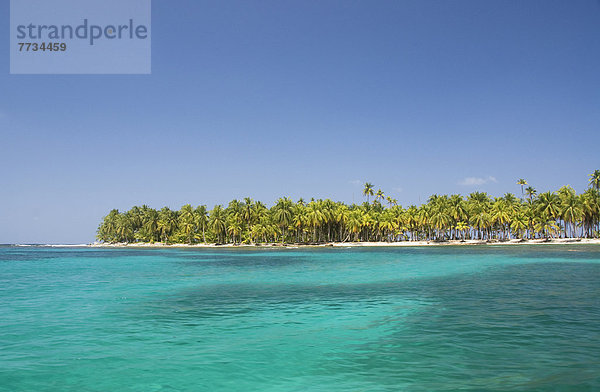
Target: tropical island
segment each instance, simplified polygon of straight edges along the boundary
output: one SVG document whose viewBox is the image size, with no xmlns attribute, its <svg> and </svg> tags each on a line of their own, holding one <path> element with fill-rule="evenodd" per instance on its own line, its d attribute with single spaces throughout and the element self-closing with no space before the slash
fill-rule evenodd
<svg viewBox="0 0 600 392">
<path fill-rule="evenodd" d="M 136 206 L 125 212 L 114 209 L 104 218 L 97 231 L 98 246 L 148 245 L 153 246 L 176 245 L 255 245 L 280 244 L 308 245 L 369 243 L 374 244 L 410 244 L 427 242 L 442 243 L 450 242 L 459 243 L 516 242 L 563 240 L 599 239 L 600 229 L 600 169 L 589 175 L 589 189 L 578 195 L 573 188 L 567 185 L 554 192 L 539 193 L 523 179 L 516 181 L 521 188 L 521 198 L 509 192 L 500 197 L 492 197 L 484 192 L 474 192 L 465 197 L 458 195 L 431 195 L 426 204 L 404 208 L 380 189 L 376 191 L 372 183 L 365 183 L 363 191 L 365 203 L 351 205 L 326 199 L 293 202 L 289 197 L 282 197 L 270 208 L 263 203 L 249 198 L 233 200 L 225 207 L 217 205 L 209 211 L 205 205 L 194 206 L 187 204 L 177 211 L 167 207 L 157 210 L 144 205 Z"/>
</svg>

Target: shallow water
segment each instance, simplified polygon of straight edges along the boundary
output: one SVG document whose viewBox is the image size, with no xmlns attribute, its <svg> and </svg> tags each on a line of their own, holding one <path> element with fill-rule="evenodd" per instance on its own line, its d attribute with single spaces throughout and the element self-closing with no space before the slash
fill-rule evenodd
<svg viewBox="0 0 600 392">
<path fill-rule="evenodd" d="M 0 391 L 455 391 L 600 391 L 600 246 L 573 245 L 507 246 L 290 250 L 180 249 L 122 249 L 0 248 Z"/>
</svg>

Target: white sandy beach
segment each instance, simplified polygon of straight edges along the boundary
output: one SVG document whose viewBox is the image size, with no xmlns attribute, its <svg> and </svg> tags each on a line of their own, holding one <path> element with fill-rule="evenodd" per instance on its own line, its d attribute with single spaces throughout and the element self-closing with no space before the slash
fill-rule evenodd
<svg viewBox="0 0 600 392">
<path fill-rule="evenodd" d="M 260 247 L 269 248 L 303 248 L 326 247 L 409 247 L 432 246 L 442 246 L 505 245 L 549 245 L 566 244 L 570 245 L 581 244 L 600 244 L 600 239 L 573 238 L 545 239 L 526 240 L 517 239 L 505 241 L 491 240 L 493 241 L 476 240 L 423 241 L 381 242 L 336 242 L 312 245 L 304 244 L 282 244 L 278 243 L 268 244 L 243 244 L 239 245 L 227 244 L 220 245 L 212 244 L 175 244 L 153 243 L 96 243 L 84 245 L 51 245 L 55 247 L 66 247 L 81 246 L 99 248 L 256 248 Z"/>
</svg>

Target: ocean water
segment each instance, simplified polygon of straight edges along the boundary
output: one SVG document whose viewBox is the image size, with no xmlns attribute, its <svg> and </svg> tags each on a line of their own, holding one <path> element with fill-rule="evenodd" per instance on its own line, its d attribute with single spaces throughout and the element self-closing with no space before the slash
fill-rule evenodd
<svg viewBox="0 0 600 392">
<path fill-rule="evenodd" d="M 0 391 L 445 391 L 600 391 L 600 246 L 529 246 L 327 249 L 86 249 L 0 247 Z"/>
</svg>

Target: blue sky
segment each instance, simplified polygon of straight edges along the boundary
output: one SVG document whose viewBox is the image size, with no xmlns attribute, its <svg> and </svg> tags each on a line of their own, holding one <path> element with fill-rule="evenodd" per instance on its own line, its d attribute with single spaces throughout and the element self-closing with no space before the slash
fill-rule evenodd
<svg viewBox="0 0 600 392">
<path fill-rule="evenodd" d="M 270 203 L 280 196 L 325 198 L 360 203 L 362 184 L 368 180 L 405 205 L 422 202 L 432 193 L 469 193 L 478 189 L 496 195 L 521 192 L 515 181 L 523 176 L 539 191 L 552 190 L 568 183 L 581 192 L 587 187 L 588 174 L 600 167 L 600 2 L 594 0 L 466 1 L 178 1 L 154 0 L 152 12 L 152 75 L 9 75 L 9 1 L 0 2 L 0 29 L 6 36 L 0 43 L 0 175 L 0 243 L 80 243 L 93 241 L 98 222 L 112 208 L 127 209 L 136 204 L 177 208 L 186 203 L 212 205 L 247 196 Z"/>
</svg>

